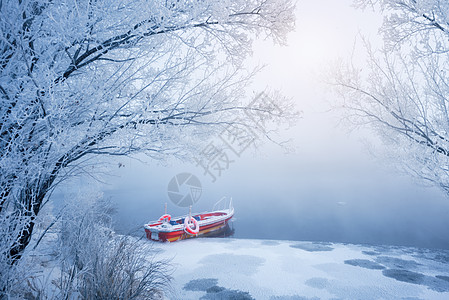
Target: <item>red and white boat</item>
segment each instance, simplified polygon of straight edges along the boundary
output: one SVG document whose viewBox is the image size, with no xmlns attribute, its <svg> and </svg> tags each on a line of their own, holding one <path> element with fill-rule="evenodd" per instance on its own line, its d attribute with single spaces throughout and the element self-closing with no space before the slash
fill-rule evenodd
<svg viewBox="0 0 449 300">
<path fill-rule="evenodd" d="M 228 223 L 234 215 L 234 209 L 232 206 L 232 198 L 229 204 L 229 208 L 220 210 L 195 214 L 191 214 L 174 218 L 167 214 L 162 215 L 157 221 L 153 221 L 146 224 L 144 226 L 147 238 L 154 241 L 171 242 L 199 236 L 216 232 L 226 227 Z M 223 199 L 215 204 L 215 206 L 222 201 Z"/>
</svg>

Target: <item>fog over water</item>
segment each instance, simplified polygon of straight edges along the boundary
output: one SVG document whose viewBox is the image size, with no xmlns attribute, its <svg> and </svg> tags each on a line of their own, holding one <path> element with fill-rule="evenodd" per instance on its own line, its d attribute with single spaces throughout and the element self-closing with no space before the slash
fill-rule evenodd
<svg viewBox="0 0 449 300">
<path fill-rule="evenodd" d="M 330 111 L 335 97 L 319 79 L 329 62 L 351 51 L 356 34 L 361 31 L 374 38 L 382 18 L 371 13 L 357 11 L 349 6 L 350 1 L 302 1 L 298 3 L 297 30 L 291 34 L 288 48 L 274 47 L 268 42 L 256 42 L 252 63 L 259 61 L 270 65 L 257 77 L 254 89 L 262 89 L 267 85 L 280 89 L 295 101 L 304 114 L 295 127 L 282 133 L 283 137 L 293 139 L 291 145 L 296 149 L 295 153 L 285 154 L 284 150 L 274 145 L 266 145 L 256 151 L 247 150 L 241 157 L 237 157 L 215 182 L 199 167 L 192 164 L 174 161 L 167 167 L 148 160 L 147 165 L 127 158 L 112 162 L 116 166 L 121 162 L 125 167 L 115 167 L 113 171 L 114 176 L 102 178 L 108 185 L 101 185 L 104 195 L 116 204 L 118 211 L 114 221 L 117 231 L 122 233 L 143 232 L 142 224 L 160 217 L 164 211 L 164 203 L 168 203 L 168 211 L 172 216 L 186 214 L 188 209 L 176 207 L 167 196 L 167 185 L 171 178 L 180 172 L 189 172 L 198 177 L 202 185 L 202 196 L 192 209 L 196 212 L 208 210 L 223 196 L 232 197 L 235 209 L 234 238 L 254 238 L 300 240 L 399 245 L 449 249 L 449 198 L 437 189 L 419 185 L 409 177 L 397 174 L 393 167 L 382 163 L 369 154 L 363 140 L 369 140 L 379 152 L 383 152 L 382 146 L 369 130 L 348 132 L 348 128 L 338 124 L 341 117 L 338 111 Z M 63 191 L 86 186 L 86 178 L 73 181 L 72 188 L 60 188 L 54 198 L 64 198 Z"/>
</svg>

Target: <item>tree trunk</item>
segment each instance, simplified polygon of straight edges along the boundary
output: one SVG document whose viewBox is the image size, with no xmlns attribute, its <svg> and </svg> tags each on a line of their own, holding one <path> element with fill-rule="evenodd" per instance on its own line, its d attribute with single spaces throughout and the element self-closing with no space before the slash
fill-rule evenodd
<svg viewBox="0 0 449 300">
<path fill-rule="evenodd" d="M 21 258 L 26 247 L 29 245 L 35 224 L 35 220 L 40 210 L 42 204 L 50 188 L 56 177 L 57 176 L 53 175 L 46 178 L 36 180 L 31 183 L 27 184 L 25 188 L 19 193 L 19 203 L 24 209 L 20 211 L 17 211 L 14 217 L 18 219 L 14 223 L 19 227 L 11 228 L 12 233 L 15 232 L 16 238 L 9 250 L 10 265 L 14 265 Z"/>
</svg>

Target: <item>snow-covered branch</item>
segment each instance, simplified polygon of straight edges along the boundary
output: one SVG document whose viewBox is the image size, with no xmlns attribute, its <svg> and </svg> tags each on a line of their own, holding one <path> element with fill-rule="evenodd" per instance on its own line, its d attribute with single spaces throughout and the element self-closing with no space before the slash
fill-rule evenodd
<svg viewBox="0 0 449 300">
<path fill-rule="evenodd" d="M 10 233 L 14 236 L 8 250 L 7 258 L 12 263 L 18 260 L 29 241 L 34 227 L 34 221 L 47 194 L 71 167 L 82 170 L 81 162 L 95 155 L 130 155 L 141 152 L 160 158 L 170 155 L 188 158 L 210 137 L 238 119 L 236 126 L 248 127 L 255 126 L 245 113 L 251 100 L 245 94 L 245 89 L 254 74 L 241 68 L 243 61 L 251 52 L 252 39 L 259 37 L 269 37 L 279 43 L 285 42 L 286 35 L 294 26 L 293 4 L 291 0 L 183 1 L 171 0 L 165 1 L 71 0 L 67 1 L 23 0 L 0 2 L 0 216 L 13 224 Z M 292 110 L 285 109 L 275 114 L 269 102 L 256 108 L 266 113 L 266 117 L 276 122 L 293 116 Z M 288 104 L 279 96 L 275 101 L 282 107 Z"/>
<path fill-rule="evenodd" d="M 373 1 L 356 1 L 364 7 L 371 6 L 379 9 L 386 16 L 381 30 L 385 43 L 383 48 L 375 50 L 365 41 L 367 52 L 367 67 L 361 68 L 350 63 L 341 67 L 334 73 L 335 83 L 344 100 L 343 104 L 352 122 L 360 125 L 368 124 L 375 129 L 390 148 L 389 157 L 403 170 L 417 176 L 425 181 L 429 181 L 439 186 L 449 193 L 449 174 L 447 166 L 449 165 L 449 116 L 447 108 L 449 91 L 448 73 L 449 51 L 448 32 L 449 3 L 444 1 L 387 0 Z"/>
</svg>

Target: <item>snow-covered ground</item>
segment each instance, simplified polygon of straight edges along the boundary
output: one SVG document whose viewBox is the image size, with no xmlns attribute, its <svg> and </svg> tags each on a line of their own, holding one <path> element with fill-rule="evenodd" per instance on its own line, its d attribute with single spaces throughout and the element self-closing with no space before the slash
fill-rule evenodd
<svg viewBox="0 0 449 300">
<path fill-rule="evenodd" d="M 172 243 L 155 243 L 148 241 L 142 241 L 144 247 L 148 247 L 148 252 L 159 251 L 158 257 L 171 258 L 175 267 L 172 299 L 416 299 L 449 299 L 449 251 L 386 246 L 375 246 L 287 241 L 207 238 L 200 238 Z"/>
</svg>

